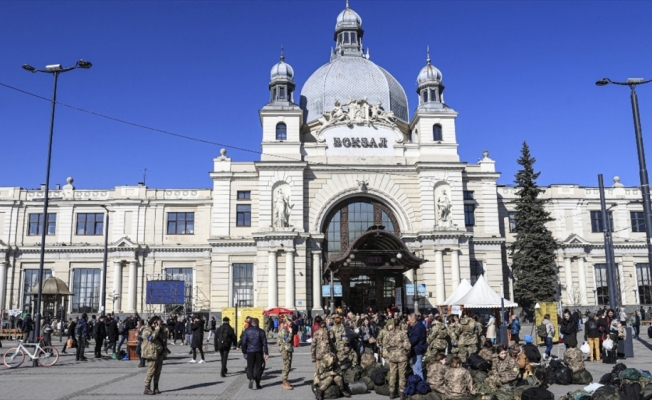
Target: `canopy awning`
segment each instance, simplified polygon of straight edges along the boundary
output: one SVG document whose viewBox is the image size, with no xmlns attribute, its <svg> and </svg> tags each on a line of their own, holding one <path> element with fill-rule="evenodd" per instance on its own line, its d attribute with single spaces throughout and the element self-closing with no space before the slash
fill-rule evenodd
<svg viewBox="0 0 652 400">
<path fill-rule="evenodd" d="M 454 305 L 458 305 L 457 301 L 464 297 L 472 288 L 472 287 L 468 281 L 469 280 L 463 279 L 455 290 L 447 300 L 442 304 L 449 306 Z"/>
<path fill-rule="evenodd" d="M 462 298 L 456 301 L 454 305 L 461 305 L 467 308 L 496 308 L 501 307 L 501 297 L 489 285 L 483 276 L 480 276 L 469 292 Z M 510 308 L 511 307 L 517 307 L 518 304 L 506 299 L 503 299 L 504 307 Z"/>
<path fill-rule="evenodd" d="M 74 294 L 70 291 L 66 283 L 60 279 L 53 277 L 49 277 L 43 281 L 42 295 L 57 295 L 70 296 Z M 33 296 L 38 295 L 38 284 L 36 284 L 32 290 L 26 294 Z"/>
</svg>

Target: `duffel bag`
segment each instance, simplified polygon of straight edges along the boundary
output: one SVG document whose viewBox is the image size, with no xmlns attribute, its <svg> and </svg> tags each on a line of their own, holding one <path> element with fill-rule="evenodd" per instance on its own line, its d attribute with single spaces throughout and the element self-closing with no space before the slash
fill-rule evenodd
<svg viewBox="0 0 652 400">
<path fill-rule="evenodd" d="M 471 354 L 467 360 L 468 366 L 469 364 L 470 369 L 484 371 L 488 371 L 491 367 L 491 363 L 486 360 L 477 354 Z"/>
<path fill-rule="evenodd" d="M 362 368 L 356 365 L 346 369 L 342 375 L 344 382 L 349 383 L 349 384 L 353 382 L 359 381 L 362 376 Z"/>
<path fill-rule="evenodd" d="M 336 384 L 332 384 L 324 391 L 323 396 L 324 394 L 324 399 L 336 399 L 341 397 L 342 395 L 341 391 L 337 385 Z"/>
<path fill-rule="evenodd" d="M 641 392 L 641 400 L 652 400 L 652 383 L 646 385 Z"/>
<path fill-rule="evenodd" d="M 488 375 L 486 372 L 482 371 L 475 371 L 473 374 L 472 378 L 475 384 L 479 384 L 483 382 L 487 379 Z"/>
<path fill-rule="evenodd" d="M 361 381 L 357 381 L 355 382 L 349 383 L 349 391 L 351 395 L 366 394 L 368 390 L 367 385 L 365 382 Z"/>
<path fill-rule="evenodd" d="M 585 385 L 590 383 L 594 380 L 590 372 L 585 369 L 572 373 L 572 384 L 580 384 Z"/>
<path fill-rule="evenodd" d="M 386 383 L 382 385 L 376 385 L 374 386 L 374 390 L 376 394 L 384 396 L 388 396 L 390 395 L 389 391 L 389 387 Z"/>
<path fill-rule="evenodd" d="M 602 386 L 595 391 L 592 395 L 590 400 L 620 400 L 620 396 L 616 387 L 612 386 Z"/>
<path fill-rule="evenodd" d="M 373 390 L 375 385 L 374 384 L 370 377 L 362 377 L 360 380 L 360 381 L 365 383 L 369 391 Z"/>
<path fill-rule="evenodd" d="M 633 368 L 627 368 L 627 369 L 620 371 L 618 375 L 621 381 L 625 379 L 627 379 L 631 381 L 638 381 L 641 376 L 641 372 L 637 369 Z"/>
<path fill-rule="evenodd" d="M 521 400 L 555 400 L 554 394 L 547 390 L 540 387 L 534 387 L 526 390 L 521 394 Z"/>
<path fill-rule="evenodd" d="M 634 383 L 622 384 L 620 388 L 620 400 L 639 400 L 640 396 L 639 396 L 642 390 L 641 385 L 637 382 Z"/>
<path fill-rule="evenodd" d="M 566 367 L 562 367 L 558 369 L 557 368 L 555 375 L 555 383 L 561 385 L 570 385 L 572 382 L 572 371 L 570 368 Z"/>
</svg>

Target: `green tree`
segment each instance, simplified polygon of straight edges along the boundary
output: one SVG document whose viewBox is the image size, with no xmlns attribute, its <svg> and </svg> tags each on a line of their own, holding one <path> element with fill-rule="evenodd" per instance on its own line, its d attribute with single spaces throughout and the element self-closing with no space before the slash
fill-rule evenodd
<svg viewBox="0 0 652 400">
<path fill-rule="evenodd" d="M 538 197 L 545 191 L 538 187 L 536 181 L 541 172 L 534 172 L 535 158 L 531 156 L 529 146 L 524 141 L 518 163 L 523 168 L 515 174 L 515 183 L 518 189 L 516 202 L 515 224 L 516 240 L 510 247 L 512 258 L 512 267 L 514 276 L 516 280 L 514 284 L 514 295 L 521 306 L 531 308 L 537 302 L 550 302 L 555 301 L 555 282 L 558 269 L 555 262 L 555 252 L 559 247 L 551 232 L 546 228 L 546 223 L 554 220 L 545 209 L 545 205 L 549 200 Z"/>
</svg>

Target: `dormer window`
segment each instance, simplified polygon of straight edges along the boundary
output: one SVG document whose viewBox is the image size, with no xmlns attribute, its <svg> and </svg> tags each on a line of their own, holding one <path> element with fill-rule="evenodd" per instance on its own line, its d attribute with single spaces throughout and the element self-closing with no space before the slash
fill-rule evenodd
<svg viewBox="0 0 652 400">
<path fill-rule="evenodd" d="M 287 127 L 285 123 L 281 122 L 276 125 L 276 140 L 287 140 Z"/>
<path fill-rule="evenodd" d="M 430 101 L 434 102 L 438 101 L 437 96 L 437 92 L 436 90 L 431 88 L 430 90 L 429 88 L 430 96 Z"/>
<path fill-rule="evenodd" d="M 285 87 L 281 86 L 279 89 L 279 98 L 280 100 L 284 100 L 285 98 Z"/>
<path fill-rule="evenodd" d="M 433 141 L 442 141 L 443 139 L 442 132 L 442 128 L 440 124 L 437 124 L 433 125 Z"/>
</svg>

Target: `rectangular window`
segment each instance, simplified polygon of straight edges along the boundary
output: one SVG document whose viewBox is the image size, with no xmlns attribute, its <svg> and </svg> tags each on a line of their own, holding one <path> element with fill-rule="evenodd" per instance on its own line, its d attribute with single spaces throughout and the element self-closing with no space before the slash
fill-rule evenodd
<svg viewBox="0 0 652 400">
<path fill-rule="evenodd" d="M 356 44 L 357 43 L 356 34 L 357 33 L 353 32 L 349 35 L 351 35 L 351 42 L 352 44 Z"/>
<path fill-rule="evenodd" d="M 512 233 L 516 232 L 516 223 L 515 218 L 516 212 L 510 212 L 512 211 L 508 212 L 508 221 L 509 227 L 508 225 L 509 233 Z"/>
<path fill-rule="evenodd" d="M 479 277 L 483 275 L 484 271 L 483 269 L 482 262 L 480 261 L 475 260 L 471 260 L 470 263 L 470 273 L 471 285 L 474 285 Z"/>
<path fill-rule="evenodd" d="M 630 212 L 631 224 L 632 232 L 644 232 L 646 231 L 645 220 L 644 212 Z"/>
<path fill-rule="evenodd" d="M 328 228 L 327 235 L 327 247 L 328 251 L 327 256 L 327 261 L 334 258 L 341 256 L 341 226 L 340 211 L 337 211 L 331 220 L 331 223 Z"/>
<path fill-rule="evenodd" d="M 466 200 L 474 200 L 474 192 L 472 191 L 463 191 L 463 199 Z"/>
<path fill-rule="evenodd" d="M 591 224 L 592 232 L 603 232 L 604 228 L 602 218 L 602 211 L 590 211 Z M 610 229 L 613 233 L 613 216 L 611 211 L 608 212 L 609 217 Z"/>
<path fill-rule="evenodd" d="M 652 280 L 650 274 L 649 264 L 645 263 L 640 263 L 636 265 L 637 280 L 638 292 L 640 304 L 652 304 Z"/>
<path fill-rule="evenodd" d="M 77 215 L 77 222 L 76 235 L 103 235 L 103 220 L 104 214 L 100 213 L 81 213 Z"/>
<path fill-rule="evenodd" d="M 249 191 L 237 191 L 237 199 L 240 200 L 250 200 L 251 198 L 251 192 Z"/>
<path fill-rule="evenodd" d="M 29 214 L 29 230 L 28 235 L 41 235 L 43 231 L 42 232 L 44 222 L 42 213 L 37 214 Z M 47 235 L 54 235 L 56 230 L 56 213 L 52 214 L 48 213 L 47 231 Z"/>
<path fill-rule="evenodd" d="M 168 212 L 167 231 L 167 235 L 190 235 L 194 234 L 194 212 Z"/>
<path fill-rule="evenodd" d="M 247 227 L 251 226 L 251 205 L 247 204 L 239 204 L 237 207 L 236 219 L 237 217 L 236 224 L 238 226 Z"/>
<path fill-rule="evenodd" d="M 79 268 L 73 270 L 73 286 L 72 291 L 74 294 L 72 301 L 72 313 L 94 313 L 99 312 L 99 298 L 101 294 L 100 285 L 101 268 Z"/>
<path fill-rule="evenodd" d="M 475 225 L 475 221 L 474 212 L 475 206 L 473 205 L 464 205 L 464 209 L 465 225 L 468 226 L 473 226 Z"/>
<path fill-rule="evenodd" d="M 238 263 L 233 265 L 233 292 L 234 300 L 238 301 L 238 306 L 243 307 L 253 307 L 253 263 Z"/>
<path fill-rule="evenodd" d="M 23 294 L 23 310 L 31 314 L 33 313 L 34 307 L 33 301 L 38 296 L 26 295 L 35 288 L 38 282 L 39 274 L 39 269 L 24 269 Z M 52 276 L 52 273 L 50 269 L 44 269 L 43 276 L 44 280 Z"/>
<path fill-rule="evenodd" d="M 597 300 L 596 300 L 598 305 L 609 305 L 609 296 L 607 274 L 607 264 L 594 264 L 595 278 L 595 293 Z"/>
<path fill-rule="evenodd" d="M 173 305 L 166 305 L 166 312 L 171 313 L 183 313 L 184 311 L 182 307 L 185 307 L 185 311 L 192 311 L 192 303 L 194 282 L 193 275 L 193 268 L 165 268 L 166 280 L 184 281 L 184 294 L 185 304 L 181 305 L 177 304 Z"/>
<path fill-rule="evenodd" d="M 279 99 L 285 99 L 285 87 L 281 86 L 279 89 Z"/>
</svg>

